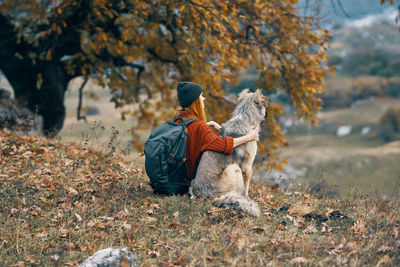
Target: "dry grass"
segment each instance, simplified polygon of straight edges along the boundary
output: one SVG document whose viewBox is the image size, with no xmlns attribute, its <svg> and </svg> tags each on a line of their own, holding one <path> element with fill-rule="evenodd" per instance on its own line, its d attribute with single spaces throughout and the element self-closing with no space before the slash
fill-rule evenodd
<svg viewBox="0 0 400 267">
<path fill-rule="evenodd" d="M 251 197 L 259 203 L 264 214 L 257 219 L 241 215 L 231 210 L 216 207 L 212 200 L 192 200 L 185 196 L 156 196 L 149 190 L 147 179 L 142 170 L 107 151 L 103 153 L 93 151 L 82 145 L 17 135 L 8 131 L 1 131 L 0 192 L 0 261 L 4 266 L 29 265 L 35 266 L 64 265 L 74 266 L 99 249 L 107 247 L 121 247 L 126 246 L 135 251 L 142 266 L 251 266 L 312 265 L 331 266 L 400 265 L 400 229 L 399 200 L 384 201 L 378 198 L 368 198 L 356 193 L 346 200 L 319 198 L 301 192 L 283 192 L 274 185 L 252 185 Z"/>
<path fill-rule="evenodd" d="M 360 125 L 371 125 L 378 124 L 381 116 L 389 107 L 394 106 L 399 106 L 400 104 L 399 99 L 388 97 L 382 97 L 378 98 L 374 98 L 370 100 L 366 99 L 360 101 L 352 107 L 348 108 L 329 109 L 327 112 L 323 112 L 319 115 L 320 119 L 324 119 L 329 120 L 337 124 L 342 125 L 351 125 L 355 126 Z"/>
<path fill-rule="evenodd" d="M 379 194 L 389 196 L 391 195 L 400 174 L 397 162 L 400 162 L 400 145 L 399 141 L 387 143 L 377 137 L 380 116 L 390 107 L 400 105 L 400 100 L 393 98 L 376 98 L 372 100 L 365 100 L 360 102 L 352 108 L 344 108 L 324 111 L 319 114 L 320 119 L 330 121 L 337 127 L 341 125 L 353 125 L 353 130 L 349 136 L 338 137 L 333 133 L 320 132 L 311 134 L 292 133 L 287 136 L 290 146 L 279 152 L 282 157 L 287 158 L 289 163 L 296 168 L 307 170 L 305 177 L 299 177 L 309 183 L 324 177 L 330 183 L 338 186 L 339 192 L 342 196 L 348 196 L 354 188 L 371 195 Z M 370 133 L 364 136 L 359 133 L 363 127 L 370 127 Z"/>
<path fill-rule="evenodd" d="M 323 135 L 301 136 L 290 136 L 289 141 L 292 145 L 281 152 L 281 155 L 289 159 L 290 164 L 297 168 L 307 168 L 305 177 L 299 177 L 308 182 L 318 180 L 322 175 L 329 183 L 338 185 L 340 194 L 347 197 L 355 187 L 365 193 L 372 194 L 376 192 L 380 194 L 390 195 L 393 191 L 398 178 L 400 174 L 397 167 L 400 157 L 400 142 L 397 141 L 385 144 L 376 139 L 363 138 L 351 136 L 342 138 L 321 134 Z"/>
</svg>

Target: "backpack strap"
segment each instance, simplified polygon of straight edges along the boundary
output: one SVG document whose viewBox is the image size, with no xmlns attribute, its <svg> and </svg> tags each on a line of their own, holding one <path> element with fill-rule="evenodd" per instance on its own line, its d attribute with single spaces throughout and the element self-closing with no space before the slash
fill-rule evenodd
<svg viewBox="0 0 400 267">
<path fill-rule="evenodd" d="M 186 128 L 190 123 L 191 123 L 199 119 L 189 119 L 185 117 L 180 116 L 171 120 L 172 123 L 176 123 L 176 121 L 180 119 Z"/>
</svg>

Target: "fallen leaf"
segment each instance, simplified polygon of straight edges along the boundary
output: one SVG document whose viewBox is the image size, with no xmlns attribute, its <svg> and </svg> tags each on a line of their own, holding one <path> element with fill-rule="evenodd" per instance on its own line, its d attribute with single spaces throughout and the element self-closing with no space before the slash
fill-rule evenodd
<svg viewBox="0 0 400 267">
<path fill-rule="evenodd" d="M 309 261 L 308 259 L 301 257 L 295 257 L 297 258 L 293 258 L 290 262 L 291 264 L 295 264 L 308 263 Z"/>
<path fill-rule="evenodd" d="M 60 256 L 56 254 L 57 255 L 52 255 L 51 257 L 54 261 L 58 261 L 60 257 Z"/>
<path fill-rule="evenodd" d="M 145 220 L 147 223 L 156 222 L 157 220 L 157 218 L 152 217 L 148 216 L 148 218 L 147 216 Z"/>
<path fill-rule="evenodd" d="M 69 230 L 64 228 L 60 228 L 62 229 L 59 229 L 59 235 L 62 237 L 66 238 L 69 234 Z"/>
<path fill-rule="evenodd" d="M 184 265 L 185 259 L 186 258 L 181 257 L 172 263 L 176 266 L 180 266 Z"/>
<path fill-rule="evenodd" d="M 75 195 L 79 194 L 78 193 L 78 191 L 71 187 L 68 187 L 67 190 L 70 194 Z"/>
<path fill-rule="evenodd" d="M 330 255 L 334 255 L 339 254 L 342 252 L 343 246 L 344 245 L 340 244 L 336 246 L 332 251 L 328 252 Z"/>
<path fill-rule="evenodd" d="M 94 221 L 89 221 L 87 224 L 87 226 L 91 227 L 95 225 L 97 222 L 96 220 L 92 220 Z"/>
<path fill-rule="evenodd" d="M 391 258 L 387 255 L 384 255 L 379 261 L 376 266 L 377 267 L 388 265 L 392 265 L 392 263 L 393 263 Z"/>
<path fill-rule="evenodd" d="M 101 222 L 98 222 L 94 225 L 98 228 L 103 229 L 105 228 L 105 223 Z"/>
<path fill-rule="evenodd" d="M 1 244 L 0 245 L 0 249 L 2 249 L 4 245 L 8 243 L 8 241 L 7 240 L 3 240 Z"/>
<path fill-rule="evenodd" d="M 75 212 L 74 214 L 78 221 L 82 221 L 82 217 L 77 213 Z"/>
<path fill-rule="evenodd" d="M 332 228 L 326 223 L 322 223 L 322 225 L 321 232 L 323 233 L 327 233 L 332 232 Z"/>
<path fill-rule="evenodd" d="M 283 225 L 279 223 L 275 225 L 277 226 L 276 227 L 280 230 L 286 230 L 286 227 Z"/>
<path fill-rule="evenodd" d="M 10 215 L 13 215 L 17 213 L 18 211 L 18 209 L 12 208 L 10 213 L 12 214 Z"/>
<path fill-rule="evenodd" d="M 244 237 L 240 237 L 237 239 L 237 243 L 236 244 L 239 251 L 240 251 L 245 247 L 246 243 L 246 238 Z"/>
<path fill-rule="evenodd" d="M 350 242 L 349 241 L 346 245 L 346 249 L 350 251 L 352 251 L 358 248 L 358 244 L 354 241 Z"/>
<path fill-rule="evenodd" d="M 356 221 L 354 225 L 350 228 L 357 234 L 361 234 L 366 232 L 367 230 L 366 226 L 364 221 L 360 220 L 359 220 L 357 221 Z"/>
<path fill-rule="evenodd" d="M 229 250 L 226 250 L 224 257 L 226 258 L 230 258 L 229 257 L 231 253 L 231 250 L 227 249 Z"/>
<path fill-rule="evenodd" d="M 160 205 L 156 203 L 152 203 L 151 205 L 150 203 L 150 207 L 155 209 L 159 209 L 160 207 Z"/>
<path fill-rule="evenodd" d="M 64 202 L 60 204 L 61 208 L 65 210 L 70 209 L 72 207 L 72 203 L 68 201 L 69 202 Z"/>
<path fill-rule="evenodd" d="M 382 245 L 381 247 L 377 249 L 377 252 L 380 253 L 384 253 L 389 252 L 393 250 L 393 247 L 385 246 L 387 245 Z"/>
<path fill-rule="evenodd" d="M 132 226 L 125 221 L 124 221 L 122 225 L 122 226 L 128 230 L 131 230 L 132 228 Z"/>
<path fill-rule="evenodd" d="M 329 208 L 327 208 L 325 212 L 325 214 L 328 218 L 329 217 L 331 213 L 332 213 L 336 210 Z"/>
<path fill-rule="evenodd" d="M 293 225 L 298 227 L 304 224 L 305 222 L 305 221 L 304 217 L 295 217 L 293 223 Z"/>
<path fill-rule="evenodd" d="M 279 184 L 271 184 L 270 187 L 271 191 L 277 191 L 279 188 Z"/>
<path fill-rule="evenodd" d="M 15 197 L 15 203 L 17 207 L 17 208 L 21 209 L 26 203 L 25 198 L 23 199 L 17 197 L 16 199 Z"/>
<path fill-rule="evenodd" d="M 169 226 L 169 228 L 176 228 L 178 225 L 174 222 L 172 222 Z"/>
<path fill-rule="evenodd" d="M 259 234 L 265 231 L 264 229 L 259 227 L 255 227 L 254 229 L 253 227 L 253 231 L 257 233 L 258 234 Z"/>
<path fill-rule="evenodd" d="M 120 266 L 123 267 L 129 267 L 132 265 L 130 265 L 128 260 L 126 256 L 124 256 L 120 262 Z"/>
<path fill-rule="evenodd" d="M 317 231 L 317 230 L 313 225 L 309 225 L 303 232 L 303 233 L 308 234 L 316 233 Z"/>
<path fill-rule="evenodd" d="M 307 205 L 302 204 L 298 204 L 293 206 L 288 209 L 288 214 L 291 216 L 303 216 L 312 212 L 312 208 Z"/>
<path fill-rule="evenodd" d="M 26 255 L 25 257 L 25 261 L 26 261 L 31 265 L 37 265 L 38 262 L 30 255 Z"/>
</svg>

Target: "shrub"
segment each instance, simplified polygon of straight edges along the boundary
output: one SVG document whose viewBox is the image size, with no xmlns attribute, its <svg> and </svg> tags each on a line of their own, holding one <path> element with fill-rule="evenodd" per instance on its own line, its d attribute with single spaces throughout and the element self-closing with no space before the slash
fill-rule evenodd
<svg viewBox="0 0 400 267">
<path fill-rule="evenodd" d="M 353 89 L 351 94 L 352 96 L 352 100 L 355 101 L 360 99 L 364 99 L 368 98 L 372 96 L 382 96 L 387 94 L 387 87 L 388 81 L 384 78 L 373 76 L 359 76 L 353 80 L 352 85 Z"/>
<path fill-rule="evenodd" d="M 395 135 L 395 132 L 392 125 L 388 124 L 382 125 L 379 129 L 377 134 L 379 138 L 385 141 L 385 142 L 389 142 L 393 140 Z"/>
<path fill-rule="evenodd" d="M 347 77 L 334 76 L 326 80 L 326 89 L 322 96 L 325 108 L 335 107 L 336 108 L 348 107 L 352 104 L 352 100 L 350 96 L 352 89 L 352 79 Z"/>
<path fill-rule="evenodd" d="M 400 98 L 400 78 L 398 77 L 392 77 L 388 79 L 388 93 L 390 96 Z"/>
<path fill-rule="evenodd" d="M 400 78 L 396 77 L 387 78 L 375 76 L 364 76 L 366 75 L 353 78 L 336 76 L 329 78 L 326 83 L 326 90 L 323 94 L 324 107 L 333 107 L 337 108 L 348 107 L 357 100 L 366 99 L 370 97 L 375 97 L 388 95 L 394 97 L 400 97 Z"/>
<path fill-rule="evenodd" d="M 381 116 L 380 121 L 380 128 L 378 132 L 378 136 L 384 140 L 386 141 L 390 141 L 394 139 L 396 135 L 396 134 L 400 133 L 400 108 L 398 107 L 391 107 Z"/>
</svg>

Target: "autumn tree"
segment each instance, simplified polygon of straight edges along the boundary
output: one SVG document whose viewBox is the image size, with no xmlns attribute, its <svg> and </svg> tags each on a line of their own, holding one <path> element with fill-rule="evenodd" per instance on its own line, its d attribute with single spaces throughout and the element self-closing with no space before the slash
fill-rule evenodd
<svg viewBox="0 0 400 267">
<path fill-rule="evenodd" d="M 243 0 L 220 1 L 216 0 L 45 0 L 1 0 L 0 8 L 0 67 L 12 86 L 18 100 L 44 117 L 44 133 L 53 135 L 62 128 L 65 112 L 63 101 L 68 82 L 75 77 L 91 78 L 110 89 L 117 107 L 129 105 L 132 109 L 129 113 L 138 120 L 133 130 L 149 129 L 171 117 L 178 106 L 175 93 L 177 82 L 186 80 L 201 83 L 207 96 L 206 107 L 210 118 L 220 122 L 225 121 L 231 113 L 234 102 L 221 88 L 221 82 L 236 83 L 239 71 L 249 68 L 256 69 L 259 75 L 257 86 L 267 94 L 282 91 L 288 94 L 299 117 L 315 122 L 315 113 L 319 111 L 321 103 L 320 95 L 323 90 L 324 65 L 330 32 L 320 27 L 317 8 L 314 15 L 300 15 L 295 8 L 296 0 L 247 1 Z M 283 112 L 281 105 L 271 103 L 268 118 L 265 123 L 261 151 L 268 152 L 287 142 L 276 120 Z"/>
</svg>

